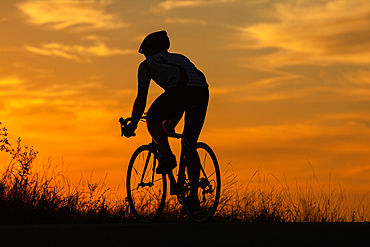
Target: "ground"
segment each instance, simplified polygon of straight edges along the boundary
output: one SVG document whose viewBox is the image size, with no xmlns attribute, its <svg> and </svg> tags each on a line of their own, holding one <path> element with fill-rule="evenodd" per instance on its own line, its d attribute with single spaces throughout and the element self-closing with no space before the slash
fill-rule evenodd
<svg viewBox="0 0 370 247">
<path fill-rule="evenodd" d="M 40 225 L 0 225 L 0 246 L 99 246 L 198 246 L 296 246 L 369 246 L 370 240 L 370 223 L 209 223 L 205 224 L 183 223 L 157 223 L 148 225 L 127 223 L 128 224 L 108 224 Z"/>
</svg>

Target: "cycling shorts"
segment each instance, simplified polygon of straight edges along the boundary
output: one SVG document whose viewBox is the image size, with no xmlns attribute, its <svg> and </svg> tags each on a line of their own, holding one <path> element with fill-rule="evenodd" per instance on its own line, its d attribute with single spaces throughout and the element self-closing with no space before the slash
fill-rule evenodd
<svg viewBox="0 0 370 247">
<path fill-rule="evenodd" d="M 209 95 L 208 87 L 190 86 L 185 87 L 177 87 L 168 89 L 155 100 L 150 107 L 147 114 L 156 120 L 162 123 L 167 120 L 174 118 L 185 113 L 184 134 L 188 139 L 190 141 L 197 142 L 199 136 L 204 123 L 208 105 Z"/>
</svg>

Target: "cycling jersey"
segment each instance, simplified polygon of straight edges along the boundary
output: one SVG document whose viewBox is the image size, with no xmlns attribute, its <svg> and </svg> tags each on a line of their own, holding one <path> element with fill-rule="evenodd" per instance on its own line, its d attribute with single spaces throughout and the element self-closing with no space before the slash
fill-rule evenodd
<svg viewBox="0 0 370 247">
<path fill-rule="evenodd" d="M 149 57 L 140 64 L 138 72 L 138 81 L 139 87 L 149 87 L 150 81 L 152 79 L 161 87 L 165 90 L 179 86 L 193 86 L 208 87 L 204 74 L 194 66 L 194 64 L 186 57 L 184 55 L 166 52 L 161 52 L 153 55 Z"/>
</svg>

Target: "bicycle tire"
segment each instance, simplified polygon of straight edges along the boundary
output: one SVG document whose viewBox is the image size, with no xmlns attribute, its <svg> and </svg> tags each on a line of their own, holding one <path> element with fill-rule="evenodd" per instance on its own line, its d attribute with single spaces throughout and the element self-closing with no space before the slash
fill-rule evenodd
<svg viewBox="0 0 370 247">
<path fill-rule="evenodd" d="M 167 176 L 155 173 L 156 164 L 158 164 L 158 159 L 157 155 L 150 151 L 150 144 L 140 146 L 133 154 L 130 160 L 127 172 L 126 184 L 127 196 L 131 211 L 140 222 L 145 223 L 152 223 L 156 221 L 160 215 L 165 204 L 167 185 L 166 177 Z M 146 161 L 147 165 L 144 176 L 143 174 Z M 153 186 L 148 184 L 153 180 Z M 142 186 L 138 185 L 142 184 Z"/>
<path fill-rule="evenodd" d="M 187 214 L 191 220 L 197 223 L 204 223 L 210 220 L 213 216 L 216 211 L 218 204 L 220 195 L 221 185 L 221 180 L 219 167 L 217 159 L 212 149 L 205 143 L 199 142 L 189 152 L 196 152 L 200 159 L 201 170 L 200 173 L 199 182 L 209 180 L 209 184 L 204 188 L 198 187 L 198 199 L 200 199 L 200 209 L 194 212 L 192 210 L 189 204 L 186 199 L 190 192 L 189 190 L 183 193 L 182 197 L 183 197 L 184 208 Z M 184 168 L 183 169 L 182 173 L 186 175 L 180 177 L 185 177 L 186 181 L 189 182 L 187 175 Z M 187 158 L 187 162 L 189 162 Z"/>
</svg>

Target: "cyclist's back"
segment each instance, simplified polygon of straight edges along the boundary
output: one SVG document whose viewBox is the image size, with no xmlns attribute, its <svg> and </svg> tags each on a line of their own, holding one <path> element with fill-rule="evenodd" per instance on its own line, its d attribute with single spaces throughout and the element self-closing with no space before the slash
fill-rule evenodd
<svg viewBox="0 0 370 247">
<path fill-rule="evenodd" d="M 138 78 L 139 86 L 143 87 L 147 87 L 152 79 L 161 87 L 166 90 L 173 87 L 182 86 L 178 83 L 182 83 L 187 86 L 197 86 L 206 87 L 208 86 L 205 79 L 203 73 L 199 71 L 189 59 L 183 55 L 174 53 L 165 52 L 161 52 L 151 56 L 142 62 L 139 67 Z"/>
</svg>

